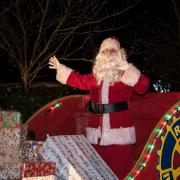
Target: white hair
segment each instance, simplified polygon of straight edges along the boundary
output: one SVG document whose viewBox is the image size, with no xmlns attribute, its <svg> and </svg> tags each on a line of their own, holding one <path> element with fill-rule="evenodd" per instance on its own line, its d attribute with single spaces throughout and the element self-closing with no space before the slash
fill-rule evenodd
<svg viewBox="0 0 180 180">
<path fill-rule="evenodd" d="M 108 48 L 103 51 L 99 52 L 96 57 L 95 60 L 93 68 L 93 74 L 95 75 L 97 82 L 98 86 L 102 81 L 106 80 L 109 81 L 110 84 L 114 84 L 116 82 L 120 81 L 122 75 L 124 70 L 125 70 L 128 68 L 127 55 L 125 49 L 121 48 L 117 49 Z"/>
</svg>

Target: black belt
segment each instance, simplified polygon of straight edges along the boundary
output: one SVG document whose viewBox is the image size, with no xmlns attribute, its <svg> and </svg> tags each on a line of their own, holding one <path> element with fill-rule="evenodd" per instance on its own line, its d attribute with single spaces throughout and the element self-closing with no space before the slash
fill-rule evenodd
<svg viewBox="0 0 180 180">
<path fill-rule="evenodd" d="M 89 101 L 87 105 L 87 108 L 89 112 L 99 115 L 101 115 L 105 113 L 109 113 L 114 112 L 126 110 L 128 109 L 128 105 L 127 101 L 119 102 L 118 103 L 106 104 L 95 103 L 91 101 Z"/>
</svg>

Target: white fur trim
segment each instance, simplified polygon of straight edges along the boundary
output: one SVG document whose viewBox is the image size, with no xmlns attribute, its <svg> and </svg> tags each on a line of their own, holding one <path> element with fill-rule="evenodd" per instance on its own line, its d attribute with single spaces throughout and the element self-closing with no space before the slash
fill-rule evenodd
<svg viewBox="0 0 180 180">
<path fill-rule="evenodd" d="M 100 145 L 104 146 L 116 144 L 119 145 L 123 145 L 134 144 L 136 142 L 135 127 L 131 127 L 123 128 L 123 127 L 111 129 L 104 129 L 101 136 L 101 132 L 100 127 L 98 128 L 86 128 L 86 136 L 88 140 L 91 144 L 98 144 L 98 139 L 101 138 Z"/>
<path fill-rule="evenodd" d="M 58 81 L 63 84 L 66 84 L 67 80 L 69 76 L 73 70 L 70 68 L 62 64 L 60 64 L 57 70 L 56 79 Z"/>
<path fill-rule="evenodd" d="M 109 96 L 108 98 L 109 94 L 109 87 L 110 83 L 107 81 L 103 81 L 101 92 L 101 98 L 102 104 L 106 104 L 109 103 Z"/>
<path fill-rule="evenodd" d="M 93 144 L 97 144 L 98 143 L 98 139 L 101 138 L 100 141 L 100 145 L 106 146 L 107 145 L 117 144 L 121 145 L 130 144 L 134 144 L 136 141 L 135 129 L 134 127 L 130 127 L 124 128 L 123 127 L 111 129 L 110 124 L 110 118 L 109 113 L 105 113 L 104 115 L 103 113 L 102 133 L 101 135 L 101 131 L 100 126 L 98 129 L 94 128 L 86 128 L 86 135 L 89 142 Z M 109 82 L 107 81 L 103 81 L 101 92 L 102 103 L 104 104 L 109 103 L 109 96 L 108 98 L 109 92 Z"/>
<path fill-rule="evenodd" d="M 98 144 L 98 139 L 101 138 L 101 131 L 100 127 L 98 128 L 88 128 L 90 127 L 86 128 L 86 136 L 88 140 L 91 144 Z"/>
<path fill-rule="evenodd" d="M 110 124 L 110 118 L 109 113 L 105 113 L 104 115 L 103 113 L 102 124 L 102 135 L 101 133 L 101 129 L 100 127 L 96 128 L 86 128 L 86 136 L 88 140 L 91 144 L 98 144 L 98 139 L 101 138 L 100 141 L 100 145 L 105 146 L 115 144 L 121 145 L 130 144 L 134 144 L 136 141 L 135 129 L 134 127 L 130 127 L 124 128 L 123 127 L 111 129 Z M 110 85 L 108 81 L 103 81 L 101 92 L 101 100 L 103 104 L 105 104 L 109 103 L 109 85 Z"/>
<path fill-rule="evenodd" d="M 133 87 L 134 86 L 135 86 L 138 81 L 139 78 L 141 74 L 140 70 L 137 69 L 133 64 L 129 64 L 129 68 L 125 71 L 120 81 L 123 82 L 123 83 Z"/>
<path fill-rule="evenodd" d="M 102 133 L 101 142 L 100 140 L 100 145 L 105 145 L 103 146 L 115 144 L 123 145 L 130 144 L 134 144 L 136 142 L 135 129 L 134 127 L 122 128 L 121 126 L 120 128 L 108 129 L 104 129 L 104 131 Z"/>
<path fill-rule="evenodd" d="M 108 81 L 103 81 L 101 92 L 101 99 L 103 100 L 101 100 L 103 104 L 108 104 L 109 102 L 109 85 L 110 85 Z M 104 129 L 110 129 L 110 120 L 109 113 L 105 113 L 104 115 L 103 113 L 102 123 L 103 121 L 102 126 L 102 131 L 104 131 Z"/>
<path fill-rule="evenodd" d="M 106 129 L 110 129 L 111 128 L 110 124 L 110 120 L 109 113 L 105 113 L 107 114 L 103 114 L 103 120 L 102 118 L 103 123 L 102 124 L 102 132 Z"/>
</svg>

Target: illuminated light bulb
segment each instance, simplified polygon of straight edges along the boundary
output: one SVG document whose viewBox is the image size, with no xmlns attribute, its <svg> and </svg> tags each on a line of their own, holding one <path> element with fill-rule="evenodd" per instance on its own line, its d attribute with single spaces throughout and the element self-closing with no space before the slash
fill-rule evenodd
<svg viewBox="0 0 180 180">
<path fill-rule="evenodd" d="M 136 173 L 137 176 L 140 172 L 140 170 L 138 170 L 134 173 Z"/>
<path fill-rule="evenodd" d="M 172 113 L 175 114 L 176 114 L 178 110 L 174 109 L 173 109 Z"/>
<path fill-rule="evenodd" d="M 62 104 L 63 103 L 56 102 L 51 106 L 49 107 L 48 112 L 49 112 L 55 109 L 60 107 Z"/>
<path fill-rule="evenodd" d="M 141 169 L 144 169 L 146 167 L 146 163 L 142 163 L 140 166 Z"/>
<path fill-rule="evenodd" d="M 167 120 L 171 119 L 172 115 L 168 114 L 167 114 L 163 117 Z"/>
<path fill-rule="evenodd" d="M 166 123 L 167 122 L 163 121 L 159 123 L 163 126 L 167 125 L 166 124 Z"/>
<path fill-rule="evenodd" d="M 53 106 L 50 106 L 48 110 L 49 113 L 51 111 L 55 109 L 54 108 Z"/>
<path fill-rule="evenodd" d="M 178 111 L 180 111 L 180 106 L 177 106 L 176 109 Z"/>
<path fill-rule="evenodd" d="M 162 132 L 162 129 L 156 128 L 155 127 L 155 132 L 158 133 L 158 137 Z"/>
<path fill-rule="evenodd" d="M 53 108 L 57 108 L 61 106 L 61 103 L 57 102 L 56 103 L 55 102 L 53 106 L 55 107 Z"/>
<path fill-rule="evenodd" d="M 151 150 L 155 147 L 154 146 L 153 144 L 148 144 L 148 146 L 147 146 L 149 150 Z"/>
<path fill-rule="evenodd" d="M 162 131 L 162 129 L 160 129 L 158 135 L 158 136 L 161 135 Z"/>
<path fill-rule="evenodd" d="M 133 180 L 135 179 L 131 176 L 129 176 L 128 175 L 127 180 Z"/>
<path fill-rule="evenodd" d="M 150 157 L 150 154 L 147 154 L 146 157 L 147 161 Z"/>
</svg>

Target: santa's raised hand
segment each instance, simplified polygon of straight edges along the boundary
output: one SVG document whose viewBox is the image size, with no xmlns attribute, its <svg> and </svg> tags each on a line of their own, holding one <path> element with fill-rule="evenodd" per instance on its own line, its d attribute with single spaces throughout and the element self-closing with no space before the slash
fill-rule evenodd
<svg viewBox="0 0 180 180">
<path fill-rule="evenodd" d="M 58 59 L 57 59 L 55 55 L 51 57 L 50 57 L 49 61 L 48 65 L 49 63 L 49 68 L 52 69 L 56 69 L 56 70 L 60 69 L 60 63 Z"/>
<path fill-rule="evenodd" d="M 63 84 L 66 84 L 67 79 L 70 74 L 73 70 L 70 68 L 60 63 L 58 59 L 57 59 L 55 55 L 51 57 L 50 58 L 48 64 L 49 64 L 49 68 L 51 69 L 55 69 L 57 73 L 56 74 L 56 80 Z"/>
</svg>

